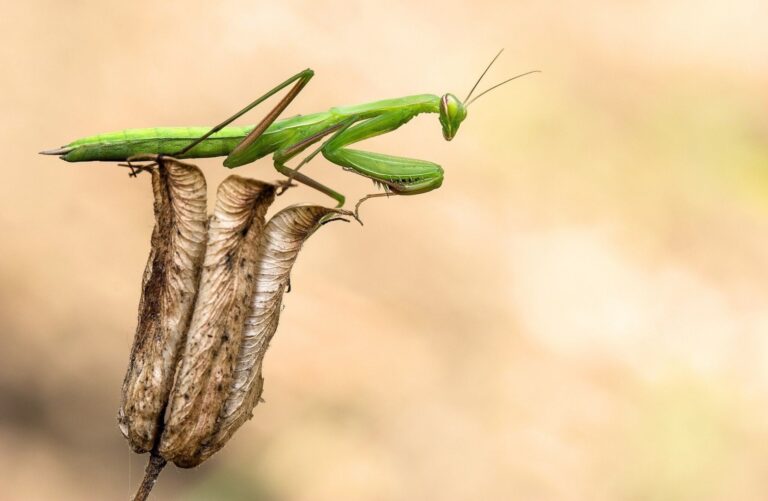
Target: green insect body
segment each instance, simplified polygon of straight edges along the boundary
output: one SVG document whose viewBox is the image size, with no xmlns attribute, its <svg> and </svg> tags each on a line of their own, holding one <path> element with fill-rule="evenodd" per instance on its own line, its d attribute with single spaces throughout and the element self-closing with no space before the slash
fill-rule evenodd
<svg viewBox="0 0 768 501">
<path fill-rule="evenodd" d="M 133 156 L 143 153 L 152 153 L 169 155 L 182 149 L 211 129 L 210 127 L 158 127 L 156 128 L 138 128 L 100 134 L 79 139 L 64 147 L 72 149 L 65 154 L 61 155 L 61 159 L 70 162 L 97 161 L 124 161 Z M 221 130 L 196 146 L 185 157 L 190 158 L 201 158 L 225 156 L 252 130 L 253 126 L 236 127 L 232 126 Z"/>
<path fill-rule="evenodd" d="M 42 152 L 57 155 L 69 162 L 92 161 L 130 161 L 137 156 L 164 155 L 179 158 L 197 158 L 225 156 L 224 166 L 231 168 L 239 167 L 271 154 L 275 168 L 290 179 L 310 186 L 335 199 L 340 207 L 346 201 L 343 195 L 298 171 L 319 152 L 331 162 L 365 177 L 384 187 L 386 194 L 408 195 L 424 193 L 442 186 L 443 168 L 433 162 L 352 149 L 348 145 L 379 135 L 394 131 L 418 115 L 424 113 L 438 113 L 444 139 L 451 141 L 466 117 L 468 104 L 495 87 L 529 73 L 516 76 L 490 88 L 469 101 L 472 92 L 498 56 L 500 51 L 480 77 L 467 98 L 462 102 L 452 94 L 437 95 L 425 94 L 378 101 L 364 104 L 332 108 L 327 111 L 277 120 L 282 112 L 314 75 L 310 69 L 300 72 L 268 92 L 239 112 L 215 127 L 166 127 L 131 129 L 81 138 L 59 149 Z M 293 83 L 293 87 L 259 124 L 252 126 L 233 126 L 229 124 L 269 97 Z M 312 145 L 322 141 L 319 147 L 293 168 L 287 166 L 286 162 Z"/>
</svg>

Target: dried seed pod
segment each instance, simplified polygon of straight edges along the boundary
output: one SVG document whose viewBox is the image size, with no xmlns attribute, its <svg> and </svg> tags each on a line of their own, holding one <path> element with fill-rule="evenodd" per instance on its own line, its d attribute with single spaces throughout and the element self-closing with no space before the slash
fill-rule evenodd
<svg viewBox="0 0 768 501">
<path fill-rule="evenodd" d="M 229 392 L 244 326 L 255 284 L 254 278 L 266 211 L 274 199 L 276 186 L 231 175 L 219 187 L 216 207 L 209 224 L 208 243 L 195 307 L 186 341 L 177 369 L 173 388 L 168 400 L 163 433 L 157 450 L 162 457 L 183 467 L 195 466 L 201 461 L 199 452 L 212 437 L 217 418 Z"/>
<path fill-rule="evenodd" d="M 325 219 L 342 211 L 311 205 L 290 206 L 276 214 L 266 226 L 260 247 L 255 289 L 251 303 L 251 310 L 245 322 L 245 331 L 236 362 L 233 380 L 223 407 L 220 412 L 214 436 L 204 446 L 200 454 L 200 462 L 220 449 L 241 425 L 252 416 L 252 410 L 259 400 L 263 389 L 262 362 L 270 341 L 277 329 L 283 296 L 289 280 L 289 274 L 303 244 Z"/>
<path fill-rule="evenodd" d="M 207 214 L 206 209 L 206 183 L 201 171 L 195 166 L 165 158 L 151 173 L 154 198 L 155 227 L 152 234 L 150 255 L 144 272 L 137 328 L 131 353 L 129 366 L 123 383 L 121 403 L 118 415 L 119 426 L 134 451 L 143 452 L 151 450 L 157 439 L 158 429 L 171 387 L 179 349 L 187 331 L 194 304 L 205 247 Z"/>
</svg>

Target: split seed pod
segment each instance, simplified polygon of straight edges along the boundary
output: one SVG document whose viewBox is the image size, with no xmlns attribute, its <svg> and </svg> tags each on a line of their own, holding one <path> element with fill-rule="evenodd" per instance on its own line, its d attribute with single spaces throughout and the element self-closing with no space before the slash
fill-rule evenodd
<svg viewBox="0 0 768 501">
<path fill-rule="evenodd" d="M 255 284 L 254 279 L 266 212 L 275 195 L 275 185 L 231 175 L 219 187 L 216 207 L 210 222 L 208 244 L 196 305 L 168 404 L 164 429 L 159 448 L 160 456 L 181 466 L 196 466 L 200 448 L 210 440 L 220 410 L 228 395 Z"/>
<path fill-rule="evenodd" d="M 338 211 L 317 206 L 292 206 L 275 215 L 264 228 L 264 213 L 274 197 L 274 186 L 233 176 L 222 182 L 216 211 L 210 225 L 208 247 L 196 307 L 169 400 L 164 429 L 158 448 L 159 455 L 181 467 L 194 467 L 223 447 L 234 431 L 248 419 L 261 394 L 263 382 L 261 375 L 262 360 L 269 342 L 277 327 L 282 299 L 292 266 L 303 243 L 327 216 Z"/>
<path fill-rule="evenodd" d="M 165 158 L 153 175 L 157 224 L 153 234 L 152 249 L 145 274 L 137 333 L 124 388 L 118 422 L 136 452 L 152 452 L 146 475 L 136 499 L 145 499 L 166 460 L 182 467 L 195 467 L 223 447 L 235 431 L 249 418 L 263 391 L 262 364 L 266 349 L 277 328 L 283 295 L 288 285 L 290 271 L 304 242 L 323 223 L 347 211 L 308 205 L 291 206 L 279 212 L 266 224 L 265 213 L 275 197 L 276 185 L 231 175 L 219 187 L 216 206 L 206 234 L 204 180 L 198 168 Z"/>
<path fill-rule="evenodd" d="M 200 455 L 201 461 L 209 457 L 223 446 L 235 431 L 246 421 L 252 417 L 252 410 L 259 401 L 263 390 L 262 364 L 265 353 L 278 325 L 283 295 L 288 285 L 290 272 L 303 244 L 324 220 L 339 212 L 335 210 L 311 205 L 290 206 L 276 214 L 267 224 L 260 247 L 255 291 L 252 297 L 250 314 L 246 320 L 243 340 L 239 350 L 232 383 L 226 400 L 220 412 L 213 438 L 203 445 Z"/>
<path fill-rule="evenodd" d="M 195 300 L 201 266 L 205 249 L 207 216 L 205 179 L 197 167 L 167 158 L 160 166 L 151 172 L 154 197 L 155 225 L 151 240 L 151 251 L 144 273 L 137 328 L 131 353 L 129 366 L 123 383 L 121 404 L 118 414 L 120 428 L 134 451 L 141 453 L 152 449 L 158 437 L 158 430 L 171 387 L 179 350 L 185 339 Z"/>
</svg>

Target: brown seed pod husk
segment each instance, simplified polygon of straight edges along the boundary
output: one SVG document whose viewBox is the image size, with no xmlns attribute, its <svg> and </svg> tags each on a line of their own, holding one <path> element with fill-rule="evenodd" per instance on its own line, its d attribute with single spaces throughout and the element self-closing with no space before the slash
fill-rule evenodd
<svg viewBox="0 0 768 501">
<path fill-rule="evenodd" d="M 144 272 L 137 327 L 127 372 L 124 380 L 118 418 L 119 426 L 133 450 L 140 453 L 151 450 L 158 438 L 159 427 L 171 387 L 179 350 L 186 334 L 193 309 L 206 243 L 206 184 L 202 173 L 196 166 L 165 158 L 151 171 L 154 200 L 155 224 L 151 239 L 151 252 Z"/>
<path fill-rule="evenodd" d="M 216 207 L 209 224 L 208 243 L 195 307 L 186 341 L 177 369 L 165 416 L 165 423 L 158 450 L 162 457 L 183 467 L 191 467 L 201 463 L 200 452 L 211 438 L 221 409 L 228 395 L 255 284 L 254 278 L 266 213 L 275 196 L 275 185 L 231 175 L 219 186 Z"/>
<path fill-rule="evenodd" d="M 222 447 L 239 427 L 252 416 L 252 410 L 260 399 L 263 387 L 262 364 L 265 353 L 278 325 L 282 301 L 289 279 L 289 275 L 303 244 L 322 222 L 340 211 L 312 205 L 299 205 L 286 208 L 271 218 L 264 231 L 261 243 L 250 313 L 246 319 L 243 340 L 238 353 L 232 383 L 226 400 L 220 412 L 214 436 L 205 444 L 200 453 L 200 461 L 205 460 Z"/>
</svg>

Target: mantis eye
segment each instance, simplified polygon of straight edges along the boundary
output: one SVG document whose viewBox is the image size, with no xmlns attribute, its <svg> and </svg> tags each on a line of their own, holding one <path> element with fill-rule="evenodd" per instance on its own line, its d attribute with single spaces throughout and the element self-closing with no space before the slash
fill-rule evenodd
<svg viewBox="0 0 768 501">
<path fill-rule="evenodd" d="M 451 94 L 445 94 L 440 101 L 440 122 L 442 127 L 444 138 L 449 141 L 454 137 L 461 123 L 466 117 L 466 109 L 462 102 L 455 96 Z"/>
</svg>

